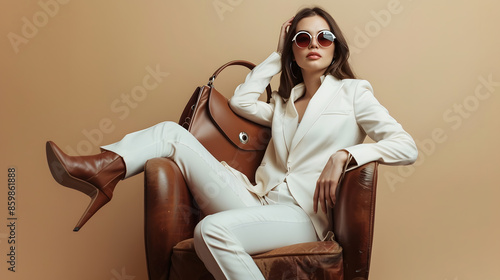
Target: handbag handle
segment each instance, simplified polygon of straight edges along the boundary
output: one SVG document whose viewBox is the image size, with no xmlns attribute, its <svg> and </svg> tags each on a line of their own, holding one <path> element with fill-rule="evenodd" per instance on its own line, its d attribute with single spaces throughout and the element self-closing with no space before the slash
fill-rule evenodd
<svg viewBox="0 0 500 280">
<path fill-rule="evenodd" d="M 223 65 L 215 71 L 209 80 L 208 85 L 209 87 L 213 87 L 213 83 L 216 78 L 226 67 L 236 65 L 240 66 L 244 66 L 251 70 L 256 66 L 256 65 L 248 61 L 242 60 L 233 60 Z M 272 91 L 270 86 L 269 84 L 266 88 L 267 94 L 267 103 L 269 103 L 271 98 Z"/>
</svg>

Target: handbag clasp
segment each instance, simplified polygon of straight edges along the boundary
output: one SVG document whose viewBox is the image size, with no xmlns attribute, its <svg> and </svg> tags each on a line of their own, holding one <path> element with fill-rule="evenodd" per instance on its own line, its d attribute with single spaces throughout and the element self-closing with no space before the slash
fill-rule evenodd
<svg viewBox="0 0 500 280">
<path fill-rule="evenodd" d="M 242 144 L 244 144 L 248 143 L 249 139 L 249 137 L 247 133 L 245 132 L 240 132 L 239 135 L 239 139 Z"/>
</svg>

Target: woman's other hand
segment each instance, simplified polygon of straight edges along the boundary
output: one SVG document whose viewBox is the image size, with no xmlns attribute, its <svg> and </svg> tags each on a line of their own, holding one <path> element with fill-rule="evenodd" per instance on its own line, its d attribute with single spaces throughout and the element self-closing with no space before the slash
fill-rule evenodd
<svg viewBox="0 0 500 280">
<path fill-rule="evenodd" d="M 345 166 L 349 157 L 349 153 L 344 150 L 338 151 L 330 157 L 319 178 L 317 182 L 315 192 L 313 197 L 314 201 L 313 207 L 316 214 L 318 210 L 318 204 L 321 204 L 322 211 L 325 213 L 327 212 L 327 205 L 333 209 L 336 199 L 336 190 L 338 186 L 339 182 Z"/>
<path fill-rule="evenodd" d="M 288 31 L 288 27 L 291 26 L 294 17 L 292 17 L 284 23 L 283 24 L 281 28 L 279 40 L 278 45 L 277 52 L 281 54 L 283 50 L 286 36 Z"/>
</svg>

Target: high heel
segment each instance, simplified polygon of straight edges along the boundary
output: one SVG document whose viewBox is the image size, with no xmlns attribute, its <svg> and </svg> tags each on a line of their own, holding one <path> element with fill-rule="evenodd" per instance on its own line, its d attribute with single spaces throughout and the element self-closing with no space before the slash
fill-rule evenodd
<svg viewBox="0 0 500 280">
<path fill-rule="evenodd" d="M 120 180 L 124 178 L 126 169 L 122 158 L 118 155 L 110 151 L 105 151 L 97 155 L 89 156 L 71 156 L 67 155 L 52 141 L 46 142 L 46 151 L 49 168 L 54 179 L 61 185 L 83 192 L 91 198 L 90 203 L 75 227 L 73 231 L 79 231 L 88 220 L 102 207 L 111 200 L 115 186 Z"/>
</svg>

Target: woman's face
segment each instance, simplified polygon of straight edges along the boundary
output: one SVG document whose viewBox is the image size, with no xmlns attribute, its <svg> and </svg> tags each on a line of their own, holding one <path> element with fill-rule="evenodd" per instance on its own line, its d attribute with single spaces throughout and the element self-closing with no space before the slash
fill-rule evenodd
<svg viewBox="0 0 500 280">
<path fill-rule="evenodd" d="M 297 25 L 296 32 L 305 31 L 309 32 L 313 37 L 308 47 L 300 48 L 294 43 L 292 44 L 292 48 L 295 60 L 303 72 L 317 72 L 319 71 L 324 72 L 330 65 L 333 59 L 334 55 L 335 44 L 334 43 L 327 47 L 324 47 L 319 45 L 316 37 L 319 32 L 325 30 L 331 31 L 329 26 L 326 20 L 316 14 L 315 16 L 307 17 L 300 20 Z"/>
</svg>

